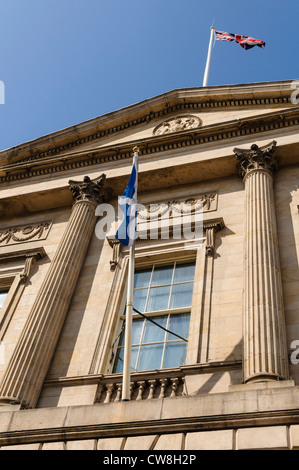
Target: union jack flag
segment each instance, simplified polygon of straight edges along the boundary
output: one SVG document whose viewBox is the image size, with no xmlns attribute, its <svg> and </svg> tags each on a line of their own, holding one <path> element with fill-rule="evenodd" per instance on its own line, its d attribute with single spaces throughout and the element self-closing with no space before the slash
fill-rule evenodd
<svg viewBox="0 0 299 470">
<path fill-rule="evenodd" d="M 250 49 L 255 46 L 260 46 L 258 47 L 264 48 L 266 44 L 264 41 L 252 38 L 252 37 L 235 34 L 228 33 L 215 30 L 216 40 L 226 41 L 231 42 L 235 42 L 241 45 L 241 47 L 245 49 L 245 50 Z"/>
</svg>

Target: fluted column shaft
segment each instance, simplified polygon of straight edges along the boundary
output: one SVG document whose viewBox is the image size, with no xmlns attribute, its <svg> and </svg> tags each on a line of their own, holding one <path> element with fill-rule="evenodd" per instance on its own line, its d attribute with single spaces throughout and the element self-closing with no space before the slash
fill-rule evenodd
<svg viewBox="0 0 299 470">
<path fill-rule="evenodd" d="M 288 364 L 284 313 L 276 220 L 274 201 L 273 180 L 274 163 L 271 159 L 275 144 L 269 153 L 269 148 L 262 149 L 252 146 L 251 152 L 243 153 L 242 169 L 241 173 L 244 178 L 246 202 L 245 257 L 244 313 L 243 330 L 243 364 L 244 382 L 284 379 L 288 379 Z"/>
<path fill-rule="evenodd" d="M 86 184 L 82 187 L 89 190 L 82 193 L 81 183 L 69 182 L 76 184 L 70 187 L 76 200 L 69 221 L 32 308 L 10 361 L 0 387 L 0 403 L 20 403 L 25 407 L 35 407 L 56 346 L 75 287 L 96 222 L 95 207 L 100 202 L 99 191 L 104 179 L 102 174 L 101 182 L 92 183 L 87 176 L 84 180 Z M 91 193 L 92 185 L 96 186 L 97 194 Z"/>
</svg>

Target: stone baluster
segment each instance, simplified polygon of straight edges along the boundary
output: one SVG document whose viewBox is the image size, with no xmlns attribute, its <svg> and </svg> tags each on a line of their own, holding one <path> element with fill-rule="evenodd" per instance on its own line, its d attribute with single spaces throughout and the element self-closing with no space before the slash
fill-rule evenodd
<svg viewBox="0 0 299 470">
<path fill-rule="evenodd" d="M 138 394 L 136 400 L 142 400 L 143 390 L 144 392 L 145 386 L 145 381 L 137 381 L 138 389 Z"/>
<path fill-rule="evenodd" d="M 170 397 L 175 397 L 176 395 L 179 383 L 179 379 L 177 378 L 173 378 L 169 379 L 171 380 L 171 389 L 172 389 Z"/>
<path fill-rule="evenodd" d="M 260 148 L 253 144 L 249 150 L 234 149 L 238 162 L 239 173 L 243 178 L 245 186 L 246 212 L 244 275 L 244 306 L 243 339 L 244 346 L 243 355 L 244 382 L 284 379 L 288 379 L 288 364 L 283 300 L 277 234 L 273 184 L 273 173 L 277 167 L 277 160 L 274 156 L 276 141 Z"/>
<path fill-rule="evenodd" d="M 106 384 L 106 396 L 104 402 L 104 404 L 110 403 L 112 395 L 115 385 L 116 384 L 112 383 L 110 384 Z"/>
<path fill-rule="evenodd" d="M 105 179 L 105 174 L 93 180 L 86 176 L 82 182 L 70 181 L 69 186 L 74 198 L 74 203 L 69 221 L 30 312 L 27 320 L 4 375 L 0 388 L 0 404 L 17 403 L 24 407 L 35 407 L 57 343 L 86 253 L 91 238 L 94 231 L 96 221 L 95 210 L 98 204 L 107 200 L 108 193 L 104 190 L 103 186 Z"/>
<path fill-rule="evenodd" d="M 104 390 L 104 386 L 103 384 L 99 384 L 97 390 L 96 394 L 95 403 L 99 403 L 101 399 L 102 394 Z"/>
<path fill-rule="evenodd" d="M 164 398 L 165 396 L 165 392 L 168 381 L 168 379 L 166 378 L 161 378 L 163 379 L 159 379 L 160 385 L 160 393 L 159 398 Z"/>
<path fill-rule="evenodd" d="M 157 381 L 155 380 L 157 379 L 150 379 L 152 380 L 148 380 L 149 388 L 149 392 L 148 399 L 153 399 L 156 386 Z"/>
<path fill-rule="evenodd" d="M 116 395 L 114 402 L 119 402 L 121 400 L 122 388 L 122 383 L 117 383 L 116 386 L 117 390 Z"/>
<path fill-rule="evenodd" d="M 130 399 L 132 399 L 132 395 L 135 387 L 135 383 L 133 381 L 131 382 L 130 383 Z"/>
</svg>

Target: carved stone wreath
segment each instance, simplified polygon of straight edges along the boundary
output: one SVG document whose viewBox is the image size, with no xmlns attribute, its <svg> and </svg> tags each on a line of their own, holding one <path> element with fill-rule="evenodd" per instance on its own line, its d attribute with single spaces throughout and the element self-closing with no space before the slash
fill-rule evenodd
<svg viewBox="0 0 299 470">
<path fill-rule="evenodd" d="M 202 125 L 202 121 L 198 117 L 191 115 L 181 115 L 165 121 L 160 124 L 154 129 L 153 134 L 156 135 L 163 135 L 175 132 L 194 129 L 199 127 Z"/>
<path fill-rule="evenodd" d="M 50 229 L 51 225 L 51 221 L 45 221 L 47 222 L 37 223 L 30 225 L 19 227 L 14 227 L 0 230 L 0 246 L 26 242 L 32 240 L 45 239 Z"/>
</svg>

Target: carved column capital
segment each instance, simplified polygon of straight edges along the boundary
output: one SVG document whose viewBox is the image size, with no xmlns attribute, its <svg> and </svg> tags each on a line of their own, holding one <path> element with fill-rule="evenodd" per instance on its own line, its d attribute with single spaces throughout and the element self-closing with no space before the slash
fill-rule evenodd
<svg viewBox="0 0 299 470">
<path fill-rule="evenodd" d="M 103 174 L 101 176 L 92 180 L 86 175 L 81 182 L 72 180 L 69 181 L 69 188 L 72 193 L 75 202 L 92 202 L 95 206 L 108 200 L 109 196 L 109 189 L 103 187 L 105 182 L 106 176 L 107 175 Z"/>
<path fill-rule="evenodd" d="M 237 148 L 233 149 L 233 153 L 234 152 L 238 161 L 237 166 L 238 171 L 241 177 L 246 177 L 249 172 L 253 170 L 266 170 L 272 173 L 277 169 L 278 163 L 278 158 L 274 154 L 276 147 L 276 141 L 273 141 L 268 144 L 259 148 L 256 144 L 251 145 L 250 149 L 243 149 Z"/>
</svg>

